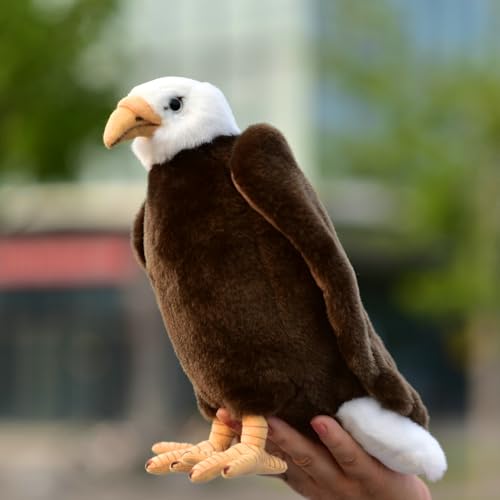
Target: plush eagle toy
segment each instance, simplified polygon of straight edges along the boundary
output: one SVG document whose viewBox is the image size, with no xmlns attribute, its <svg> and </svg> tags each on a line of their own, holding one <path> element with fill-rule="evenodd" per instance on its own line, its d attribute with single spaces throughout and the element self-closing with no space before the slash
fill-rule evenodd
<svg viewBox="0 0 500 500">
<path fill-rule="evenodd" d="M 146 463 L 147 472 L 186 471 L 193 482 L 205 482 L 219 475 L 228 478 L 246 474 L 277 474 L 286 471 L 286 462 L 266 452 L 267 416 L 276 415 L 315 440 L 309 422 L 316 414 L 334 415 L 366 450 L 390 468 L 405 473 L 425 473 L 432 481 L 442 477 L 447 463 L 438 442 L 427 432 L 428 414 L 417 392 L 403 378 L 373 327 L 361 301 L 356 277 L 324 207 L 300 170 L 284 137 L 276 129 L 264 124 L 251 126 L 241 133 L 223 93 L 212 84 L 179 77 L 165 77 L 134 87 L 111 114 L 103 136 L 107 148 L 133 138 L 132 150 L 149 173 L 147 197 L 136 218 L 133 233 L 135 253 L 151 281 L 167 329 L 180 362 L 193 385 L 200 411 L 212 423 L 209 439 L 198 444 L 163 442 L 152 446 L 156 456 Z M 221 406 L 243 422 L 240 443 L 233 444 L 233 431 L 215 417 Z"/>
</svg>

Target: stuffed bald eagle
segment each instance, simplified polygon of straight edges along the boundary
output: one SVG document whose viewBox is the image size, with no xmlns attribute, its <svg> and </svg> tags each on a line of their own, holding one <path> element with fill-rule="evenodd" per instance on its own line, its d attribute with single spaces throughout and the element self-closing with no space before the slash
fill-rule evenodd
<svg viewBox="0 0 500 500">
<path fill-rule="evenodd" d="M 405 473 L 425 474 L 432 480 L 440 479 L 446 468 L 446 459 L 438 443 L 426 429 L 429 416 L 418 394 L 402 376 L 373 327 L 361 301 L 355 274 L 324 208 L 301 171 L 283 135 L 268 124 L 253 125 L 241 133 L 223 93 L 212 84 L 177 77 L 163 77 L 135 87 L 111 114 L 103 135 L 108 149 L 125 140 L 133 139 L 132 150 L 148 172 L 147 197 L 136 218 L 133 231 L 135 255 L 149 277 L 174 349 L 193 387 L 201 413 L 212 423 L 209 439 L 198 444 L 162 442 L 152 446 L 156 456 L 146 462 L 146 470 L 151 473 L 188 472 L 192 482 L 205 482 L 219 475 L 229 478 L 247 474 L 279 474 L 286 470 L 286 462 L 266 452 L 267 416 L 278 416 L 312 439 L 318 439 L 310 428 L 310 419 L 319 414 L 337 417 L 348 432 L 370 453 L 390 468 Z M 233 431 L 216 418 L 216 411 L 223 406 L 243 424 L 240 442 L 233 444 Z"/>
</svg>

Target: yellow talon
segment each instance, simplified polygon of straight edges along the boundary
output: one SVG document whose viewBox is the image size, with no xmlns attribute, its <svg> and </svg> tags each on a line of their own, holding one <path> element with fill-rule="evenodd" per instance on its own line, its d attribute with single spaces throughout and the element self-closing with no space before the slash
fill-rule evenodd
<svg viewBox="0 0 500 500">
<path fill-rule="evenodd" d="M 287 463 L 280 458 L 269 454 L 265 449 L 268 430 L 267 422 L 264 417 L 248 415 L 242 418 L 242 431 L 240 443 L 230 446 L 234 435 L 232 430 L 216 419 L 212 423 L 209 439 L 198 444 L 161 442 L 153 445 L 153 451 L 158 454 L 146 462 L 146 471 L 153 474 L 166 474 L 172 472 L 188 472 L 191 481 L 197 483 L 209 481 L 220 475 L 225 478 L 231 478 L 251 474 L 280 474 L 287 470 Z"/>
<path fill-rule="evenodd" d="M 222 452 L 214 453 L 208 458 L 194 465 L 189 475 L 191 481 L 197 483 L 209 481 L 220 474 L 225 478 L 231 478 L 251 474 L 279 474 L 287 471 L 287 463 L 280 458 L 267 453 L 264 448 L 268 429 L 266 420 L 262 417 L 254 416 L 243 417 L 241 442 Z"/>
</svg>

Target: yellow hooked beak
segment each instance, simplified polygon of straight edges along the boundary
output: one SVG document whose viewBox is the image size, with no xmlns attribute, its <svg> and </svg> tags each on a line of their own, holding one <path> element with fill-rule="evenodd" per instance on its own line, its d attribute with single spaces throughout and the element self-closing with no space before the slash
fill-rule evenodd
<svg viewBox="0 0 500 500">
<path fill-rule="evenodd" d="M 151 137 L 162 122 L 161 117 L 155 113 L 149 104 L 142 98 L 138 96 L 128 96 L 121 100 L 110 116 L 106 125 L 103 136 L 103 140 L 106 147 L 110 148 L 124 140 L 129 140 L 139 136 L 146 137 Z"/>
</svg>

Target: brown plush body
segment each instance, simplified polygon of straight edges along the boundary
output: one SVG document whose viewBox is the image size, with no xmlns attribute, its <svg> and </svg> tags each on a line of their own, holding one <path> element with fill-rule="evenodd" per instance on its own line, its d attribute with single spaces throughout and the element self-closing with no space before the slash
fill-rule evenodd
<svg viewBox="0 0 500 500">
<path fill-rule="evenodd" d="M 343 401 L 370 394 L 384 406 L 427 426 L 427 413 L 418 395 L 399 373 L 391 357 L 374 331 L 361 302 L 354 273 L 324 209 L 298 167 L 282 135 L 267 125 L 252 126 L 238 137 L 219 136 L 209 144 L 180 152 L 169 162 L 153 166 L 149 174 L 147 198 L 136 220 L 133 239 L 137 255 L 150 277 L 170 338 L 181 363 L 193 385 L 200 409 L 206 417 L 213 418 L 218 407 L 227 407 L 236 417 L 247 414 L 279 416 L 311 437 L 309 420 L 317 414 L 334 415 Z"/>
</svg>

